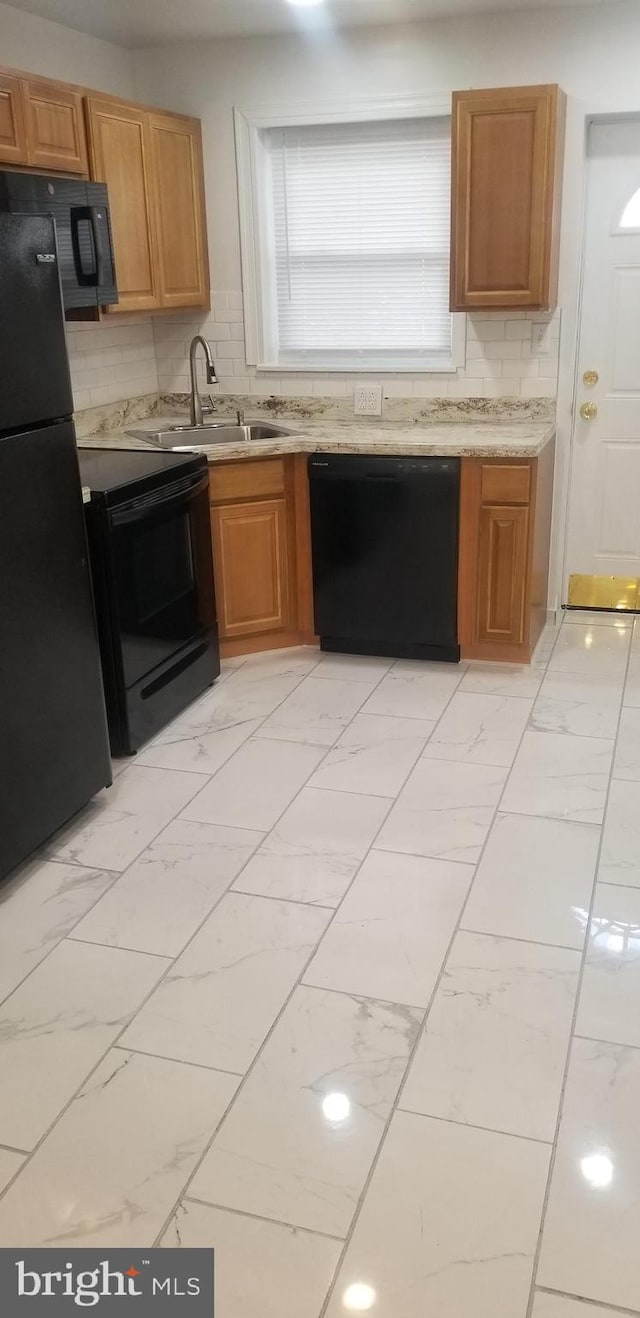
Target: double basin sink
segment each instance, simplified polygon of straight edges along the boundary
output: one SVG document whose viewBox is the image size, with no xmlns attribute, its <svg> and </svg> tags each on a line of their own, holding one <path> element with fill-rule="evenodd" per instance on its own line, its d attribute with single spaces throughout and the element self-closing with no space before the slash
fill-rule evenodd
<svg viewBox="0 0 640 1318">
<path fill-rule="evenodd" d="M 223 444 L 266 440 L 293 435 L 291 431 L 281 427 L 262 423 L 234 424 L 222 422 L 206 424 L 199 426 L 175 426 L 161 430 L 129 430 L 127 434 L 137 439 L 141 439 L 159 448 L 174 451 L 194 451 L 205 450 L 216 444 Z"/>
</svg>

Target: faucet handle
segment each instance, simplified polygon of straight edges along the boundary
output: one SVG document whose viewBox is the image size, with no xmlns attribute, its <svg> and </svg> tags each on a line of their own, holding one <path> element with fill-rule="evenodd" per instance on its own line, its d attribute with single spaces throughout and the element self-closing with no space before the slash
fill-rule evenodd
<svg viewBox="0 0 640 1318">
<path fill-rule="evenodd" d="M 202 409 L 204 413 L 208 415 L 214 413 L 215 409 L 214 401 L 212 397 L 209 393 L 207 396 L 209 402 L 202 402 Z"/>
<path fill-rule="evenodd" d="M 236 412 L 237 422 L 238 426 L 244 426 L 245 422 L 245 414 L 243 409 L 237 407 Z"/>
</svg>

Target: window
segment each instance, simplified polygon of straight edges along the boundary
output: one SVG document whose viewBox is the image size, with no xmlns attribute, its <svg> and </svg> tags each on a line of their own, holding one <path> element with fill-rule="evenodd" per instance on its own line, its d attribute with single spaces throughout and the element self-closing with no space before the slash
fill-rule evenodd
<svg viewBox="0 0 640 1318">
<path fill-rule="evenodd" d="M 619 225 L 620 230 L 636 230 L 640 229 L 640 188 L 635 191 L 625 207 Z"/>
<path fill-rule="evenodd" d="M 254 133 L 252 233 L 243 228 L 243 260 L 246 284 L 248 245 L 255 255 L 255 323 L 248 337 L 248 358 L 257 367 L 293 370 L 453 370 L 460 362 L 460 318 L 449 313 L 450 175 L 450 118 L 442 116 L 261 126 Z"/>
</svg>

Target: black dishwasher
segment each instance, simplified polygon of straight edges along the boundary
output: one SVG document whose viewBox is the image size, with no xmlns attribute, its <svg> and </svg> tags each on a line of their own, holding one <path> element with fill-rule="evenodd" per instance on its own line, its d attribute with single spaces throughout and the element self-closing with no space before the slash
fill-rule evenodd
<svg viewBox="0 0 640 1318">
<path fill-rule="evenodd" d="M 457 634 L 457 581 L 460 467 L 459 458 L 406 458 L 320 454 L 309 457 L 315 624 L 322 650 L 457 662 L 460 656 Z"/>
</svg>

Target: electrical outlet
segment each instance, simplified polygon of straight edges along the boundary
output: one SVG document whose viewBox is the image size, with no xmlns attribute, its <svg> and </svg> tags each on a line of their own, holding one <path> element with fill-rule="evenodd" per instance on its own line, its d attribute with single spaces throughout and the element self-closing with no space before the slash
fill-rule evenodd
<svg viewBox="0 0 640 1318">
<path fill-rule="evenodd" d="M 534 322 L 532 328 L 532 337 L 531 342 L 532 350 L 532 354 L 538 356 L 550 355 L 550 327 L 548 323 L 544 322 Z"/>
<path fill-rule="evenodd" d="M 379 384 L 373 384 L 362 386 L 355 386 L 354 391 L 354 413 L 381 416 L 382 410 L 382 386 Z"/>
</svg>

